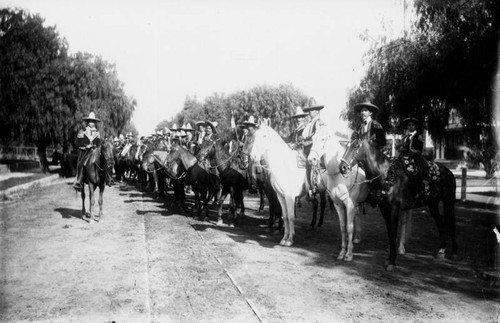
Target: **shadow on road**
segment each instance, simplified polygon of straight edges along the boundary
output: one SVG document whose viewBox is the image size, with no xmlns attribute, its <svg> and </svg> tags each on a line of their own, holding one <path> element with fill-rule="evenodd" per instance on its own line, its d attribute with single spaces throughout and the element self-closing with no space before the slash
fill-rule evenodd
<svg viewBox="0 0 500 323">
<path fill-rule="evenodd" d="M 59 208 L 54 209 L 54 211 L 61 213 L 62 218 L 76 218 L 80 219 L 84 221 L 82 211 L 79 209 Z"/>
</svg>

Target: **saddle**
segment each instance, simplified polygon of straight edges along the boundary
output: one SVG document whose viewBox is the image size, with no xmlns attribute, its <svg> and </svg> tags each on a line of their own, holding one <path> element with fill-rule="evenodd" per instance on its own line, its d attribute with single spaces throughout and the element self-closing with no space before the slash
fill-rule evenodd
<svg viewBox="0 0 500 323">
<path fill-rule="evenodd" d="M 414 198 L 410 201 L 405 201 L 401 208 L 406 209 L 418 206 L 423 205 L 436 193 L 433 189 L 433 183 L 437 182 L 440 178 L 439 166 L 435 162 L 429 161 L 421 156 L 404 155 L 397 158 L 393 159 L 389 168 L 386 179 L 382 186 L 382 194 L 387 193 L 394 184 L 397 178 L 403 173 L 407 175 L 409 180 L 408 185 L 415 188 L 416 194 Z"/>
</svg>

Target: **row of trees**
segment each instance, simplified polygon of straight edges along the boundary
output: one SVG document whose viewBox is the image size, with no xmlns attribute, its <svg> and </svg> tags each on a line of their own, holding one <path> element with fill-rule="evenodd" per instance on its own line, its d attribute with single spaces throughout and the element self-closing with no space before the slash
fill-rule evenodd
<svg viewBox="0 0 500 323">
<path fill-rule="evenodd" d="M 260 119 L 269 119 L 271 122 L 271 126 L 284 136 L 288 135 L 291 127 L 290 122 L 290 116 L 295 114 L 295 107 L 300 106 L 304 107 L 309 105 L 314 104 L 314 100 L 303 94 L 300 90 L 296 89 L 290 84 L 282 84 L 277 86 L 268 86 L 264 85 L 254 87 L 248 90 L 240 91 L 227 95 L 217 93 L 211 96 L 205 98 L 203 102 L 198 101 L 197 97 L 187 97 L 185 101 L 183 109 L 170 121 L 163 121 L 158 124 L 156 129 L 170 128 L 175 123 L 181 125 L 187 122 L 207 121 L 217 121 L 221 130 L 225 130 L 231 127 L 231 116 L 234 116 L 235 122 L 238 123 L 245 121 L 251 116 Z"/>
<path fill-rule="evenodd" d="M 69 152 L 83 117 L 94 111 L 103 124 L 101 135 L 108 137 L 130 131 L 136 132 L 134 126 L 129 123 L 136 105 L 135 100 L 126 95 L 122 83 L 118 79 L 115 67 L 98 56 L 86 53 L 68 54 L 68 45 L 65 39 L 61 38 L 54 27 L 44 27 L 44 19 L 38 15 L 34 15 L 21 10 L 5 8 L 0 10 L 0 115 L 3 125 L 0 129 L 0 140 L 2 144 L 37 145 L 42 168 L 47 171 L 48 165 L 45 153 L 47 147 L 60 144 L 65 152 Z"/>
<path fill-rule="evenodd" d="M 352 106 L 357 102 L 370 100 L 382 109 L 377 119 L 386 127 L 396 133 L 401 132 L 400 121 L 409 116 L 415 116 L 426 119 L 426 126 L 432 138 L 437 141 L 443 140 L 451 109 L 455 109 L 462 118 L 464 142 L 471 150 L 470 157 L 483 164 L 489 176 L 493 174 L 498 162 L 498 147 L 495 141 L 494 102 L 494 80 L 498 64 L 498 49 L 500 14 L 500 2 L 495 0 L 441 0 L 415 0 L 414 4 L 417 18 L 413 26 L 403 37 L 389 41 L 382 39 L 373 45 L 365 58 L 368 65 L 367 73 L 358 86 L 350 92 L 347 106 L 342 115 L 353 124 L 356 119 Z"/>
</svg>

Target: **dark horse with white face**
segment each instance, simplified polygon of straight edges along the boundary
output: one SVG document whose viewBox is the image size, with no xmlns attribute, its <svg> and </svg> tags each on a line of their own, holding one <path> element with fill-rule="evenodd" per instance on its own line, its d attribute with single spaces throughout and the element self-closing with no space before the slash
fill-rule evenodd
<svg viewBox="0 0 500 323">
<path fill-rule="evenodd" d="M 107 176 L 111 179 L 111 175 L 114 164 L 113 148 L 112 144 L 106 141 L 103 141 L 100 146 L 92 148 L 93 150 L 89 152 L 87 157 L 83 160 L 84 164 L 83 169 L 83 177 L 84 183 L 88 184 L 89 192 L 90 208 L 89 206 L 90 216 L 89 223 L 98 222 L 102 219 L 103 215 L 102 211 L 103 199 L 103 195 Z M 99 188 L 99 213 L 96 217 L 94 210 L 95 201 L 94 194 L 97 187 Z M 81 192 L 83 217 L 85 217 L 86 213 L 85 206 L 85 191 L 83 187 Z"/>
<path fill-rule="evenodd" d="M 355 139 L 345 151 L 341 168 L 342 173 L 347 174 L 355 163 L 363 163 L 367 179 L 372 181 L 371 190 L 381 189 L 389 176 L 392 184 L 387 192 L 381 195 L 381 199 L 378 204 L 385 221 L 388 233 L 390 250 L 388 259 L 385 264 L 387 270 L 392 270 L 395 264 L 397 254 L 396 243 L 399 214 L 401 210 L 410 209 L 427 205 L 436 223 L 440 236 L 440 247 L 437 257 L 442 259 L 445 255 L 445 250 L 448 236 L 452 241 L 452 257 L 456 257 L 457 247 L 455 235 L 455 199 L 456 183 L 455 178 L 451 171 L 437 162 L 436 178 L 428 182 L 430 194 L 426 194 L 424 184 L 421 176 L 409 176 L 403 166 L 390 168 L 395 170 L 388 174 L 391 161 L 381 152 L 369 144 L 367 140 Z M 443 202 L 444 215 L 440 215 L 439 209 L 439 202 Z M 420 196 L 425 198 L 416 199 Z"/>
</svg>

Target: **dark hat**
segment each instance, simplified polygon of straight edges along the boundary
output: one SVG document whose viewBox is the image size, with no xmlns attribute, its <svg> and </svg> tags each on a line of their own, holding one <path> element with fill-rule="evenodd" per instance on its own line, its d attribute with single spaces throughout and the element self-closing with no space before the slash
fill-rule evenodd
<svg viewBox="0 0 500 323">
<path fill-rule="evenodd" d="M 325 106 L 319 105 L 317 106 L 306 107 L 302 108 L 303 112 L 304 112 L 308 113 L 307 112 L 316 110 L 320 110 L 324 108 L 324 107 Z"/>
<path fill-rule="evenodd" d="M 217 131 L 216 128 L 218 124 L 217 121 L 212 122 L 208 121 L 205 121 L 206 126 L 208 126 L 212 128 L 212 131 L 214 134 L 218 132 Z"/>
<path fill-rule="evenodd" d="M 418 125 L 420 122 L 417 118 L 413 117 L 410 117 L 408 118 L 407 118 L 402 121 L 402 125 L 406 127 L 409 122 L 412 122 L 416 124 L 414 125 Z"/>
<path fill-rule="evenodd" d="M 187 132 L 193 132 L 196 130 L 192 128 L 190 123 L 184 123 L 180 129 Z"/>
<path fill-rule="evenodd" d="M 379 108 L 373 104 L 369 102 L 365 102 L 354 105 L 354 108 L 356 112 L 360 112 L 362 108 L 366 108 L 373 113 L 377 113 L 379 112 Z"/>
<path fill-rule="evenodd" d="M 296 107 L 296 111 L 295 115 L 291 116 L 291 118 L 298 118 L 307 116 L 308 114 L 303 112 L 303 109 L 299 106 Z"/>
<path fill-rule="evenodd" d="M 90 112 L 88 117 L 84 117 L 83 120 L 90 121 L 100 122 L 100 120 L 95 117 L 95 113 L 94 112 Z"/>
<path fill-rule="evenodd" d="M 256 127 L 257 125 L 257 123 L 255 121 L 254 116 L 250 116 L 247 121 L 242 122 L 241 124 L 245 127 L 251 126 L 252 127 Z"/>
</svg>

